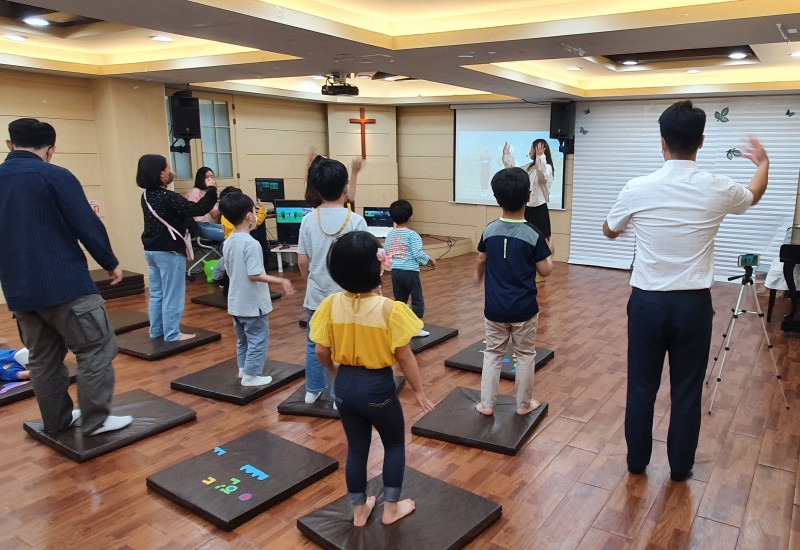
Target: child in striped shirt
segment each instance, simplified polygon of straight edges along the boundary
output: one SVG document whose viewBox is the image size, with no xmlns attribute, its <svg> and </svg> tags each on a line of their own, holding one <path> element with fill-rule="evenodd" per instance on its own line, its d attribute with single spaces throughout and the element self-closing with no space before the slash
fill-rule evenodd
<svg viewBox="0 0 800 550">
<path fill-rule="evenodd" d="M 419 234 L 407 227 L 414 212 L 411 205 L 407 200 L 399 200 L 392 203 L 389 208 L 391 217 L 395 226 L 387 235 L 384 246 L 386 254 L 392 261 L 392 286 L 395 300 L 406 303 L 411 296 L 411 310 L 422 320 L 424 313 L 424 301 L 420 279 L 419 265 L 429 265 L 434 269 L 437 263 L 422 250 L 422 240 Z M 424 337 L 430 334 L 421 328 L 416 337 Z"/>
</svg>

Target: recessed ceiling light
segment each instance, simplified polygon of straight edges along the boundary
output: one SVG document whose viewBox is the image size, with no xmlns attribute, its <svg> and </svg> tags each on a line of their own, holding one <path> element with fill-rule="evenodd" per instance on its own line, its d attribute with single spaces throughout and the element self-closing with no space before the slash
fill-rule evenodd
<svg viewBox="0 0 800 550">
<path fill-rule="evenodd" d="M 569 66 L 565 68 L 567 69 L 565 70 L 572 71 L 578 71 L 582 70 L 582 68 L 577 66 Z"/>
<path fill-rule="evenodd" d="M 359 73 L 358 78 L 363 79 L 370 79 L 371 77 L 371 75 L 367 74 L 360 74 Z"/>
<path fill-rule="evenodd" d="M 28 39 L 24 37 L 19 35 L 13 34 L 5 34 L 2 36 L 8 40 L 18 42 L 24 42 Z"/>
<path fill-rule="evenodd" d="M 701 72 L 701 70 L 697 69 L 692 69 L 685 71 L 689 74 L 697 74 Z"/>
<path fill-rule="evenodd" d="M 163 35 L 156 35 L 154 36 L 150 36 L 151 40 L 159 42 L 172 42 L 173 38 Z"/>
<path fill-rule="evenodd" d="M 743 52 L 734 52 L 730 54 L 727 56 L 731 59 L 736 60 L 740 60 L 745 58 L 748 57 L 748 54 Z"/>
<path fill-rule="evenodd" d="M 800 50 L 799 50 L 790 54 L 791 57 L 800 58 Z"/>
<path fill-rule="evenodd" d="M 461 58 L 474 58 L 474 55 L 472 54 L 462 54 L 457 57 Z"/>
<path fill-rule="evenodd" d="M 43 18 L 36 16 L 30 16 L 23 19 L 23 22 L 31 26 L 38 27 L 45 27 L 50 25 L 49 21 Z"/>
<path fill-rule="evenodd" d="M 630 66 L 638 65 L 638 62 L 635 60 L 626 60 L 622 62 L 623 65 Z"/>
<path fill-rule="evenodd" d="M 388 76 L 383 79 L 386 81 L 396 81 L 397 79 L 397 77 L 395 76 Z"/>
</svg>

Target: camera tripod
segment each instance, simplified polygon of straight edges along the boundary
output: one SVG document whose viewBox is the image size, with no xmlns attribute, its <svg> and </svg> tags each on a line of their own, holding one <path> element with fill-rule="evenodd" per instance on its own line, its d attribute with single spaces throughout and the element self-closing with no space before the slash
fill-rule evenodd
<svg viewBox="0 0 800 550">
<path fill-rule="evenodd" d="M 745 265 L 745 274 L 727 278 L 731 281 L 742 278 L 740 291 L 726 332 L 723 336 L 723 341 L 716 355 L 710 372 L 706 381 L 706 387 L 710 380 L 720 352 L 724 349 L 716 378 L 716 382 L 710 401 L 708 412 L 710 415 L 718 387 L 721 381 L 726 359 L 732 345 L 735 324 L 740 314 L 756 313 L 760 320 L 775 372 L 784 402 L 787 409 L 789 408 L 778 368 L 774 357 L 773 346 L 769 339 L 763 314 L 761 310 L 754 284 L 753 275 L 753 268 Z M 746 306 L 745 290 L 748 286 L 751 289 L 756 308 L 756 312 L 740 309 L 744 301 Z"/>
</svg>

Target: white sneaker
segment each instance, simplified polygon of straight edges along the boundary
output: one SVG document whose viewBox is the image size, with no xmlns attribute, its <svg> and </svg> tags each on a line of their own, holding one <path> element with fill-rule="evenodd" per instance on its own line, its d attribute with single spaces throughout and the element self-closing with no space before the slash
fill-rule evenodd
<svg viewBox="0 0 800 550">
<path fill-rule="evenodd" d="M 421 330 L 413 337 L 426 337 L 430 335 L 430 332 L 423 329 L 419 329 Z"/>
<path fill-rule="evenodd" d="M 317 401 L 317 399 L 321 396 L 322 392 L 310 392 L 306 391 L 304 400 L 306 404 L 311 404 Z"/>
<path fill-rule="evenodd" d="M 270 384 L 272 381 L 272 376 L 262 376 L 243 374 L 241 381 L 241 385 L 246 387 L 257 386 L 262 386 Z"/>
<path fill-rule="evenodd" d="M 85 435 L 92 436 L 121 429 L 128 426 L 132 423 L 133 417 L 129 415 L 123 416 L 113 416 L 109 415 L 101 426 L 93 431 L 92 433 Z"/>
<path fill-rule="evenodd" d="M 238 377 L 239 379 L 243 378 L 244 374 L 244 373 L 243 369 L 239 368 L 238 371 Z"/>
<path fill-rule="evenodd" d="M 21 348 L 14 354 L 13 359 L 18 363 L 23 366 L 27 366 L 29 362 L 29 350 L 26 348 Z"/>
<path fill-rule="evenodd" d="M 336 403 L 334 400 L 333 405 L 333 409 L 334 411 L 338 411 L 338 408 Z"/>
</svg>

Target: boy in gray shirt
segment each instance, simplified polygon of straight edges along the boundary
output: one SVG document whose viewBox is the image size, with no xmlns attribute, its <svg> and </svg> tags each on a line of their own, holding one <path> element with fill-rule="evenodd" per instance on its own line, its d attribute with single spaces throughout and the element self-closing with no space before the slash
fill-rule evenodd
<svg viewBox="0 0 800 550">
<path fill-rule="evenodd" d="M 353 231 L 367 231 L 367 226 L 363 217 L 344 206 L 347 195 L 348 175 L 346 167 L 339 161 L 320 157 L 310 166 L 308 174 L 308 185 L 317 191 L 322 199 L 322 204 L 304 217 L 301 223 L 298 248 L 298 265 L 303 276 L 307 281 L 304 303 L 309 321 L 321 302 L 330 295 L 344 290 L 332 280 L 327 267 L 327 256 L 331 245 L 340 235 Z M 316 344 L 308 338 L 307 328 L 306 363 L 306 386 L 305 403 L 314 403 L 327 388 L 327 378 L 325 369 L 317 358 L 315 350 Z"/>
<path fill-rule="evenodd" d="M 273 310 L 268 283 L 281 284 L 284 293 L 291 296 L 295 291 L 289 279 L 267 275 L 264 268 L 262 246 L 248 233 L 256 227 L 257 216 L 252 199 L 243 193 L 230 193 L 220 203 L 220 210 L 223 216 L 235 226 L 235 230 L 224 243 L 223 257 L 214 269 L 221 278 L 220 270 L 226 272 L 230 280 L 227 302 L 229 314 L 233 316 L 234 329 L 237 337 L 237 360 L 242 386 L 260 386 L 270 384 L 272 376 L 265 376 L 263 372 L 268 348 L 269 326 L 267 314 Z"/>
</svg>

